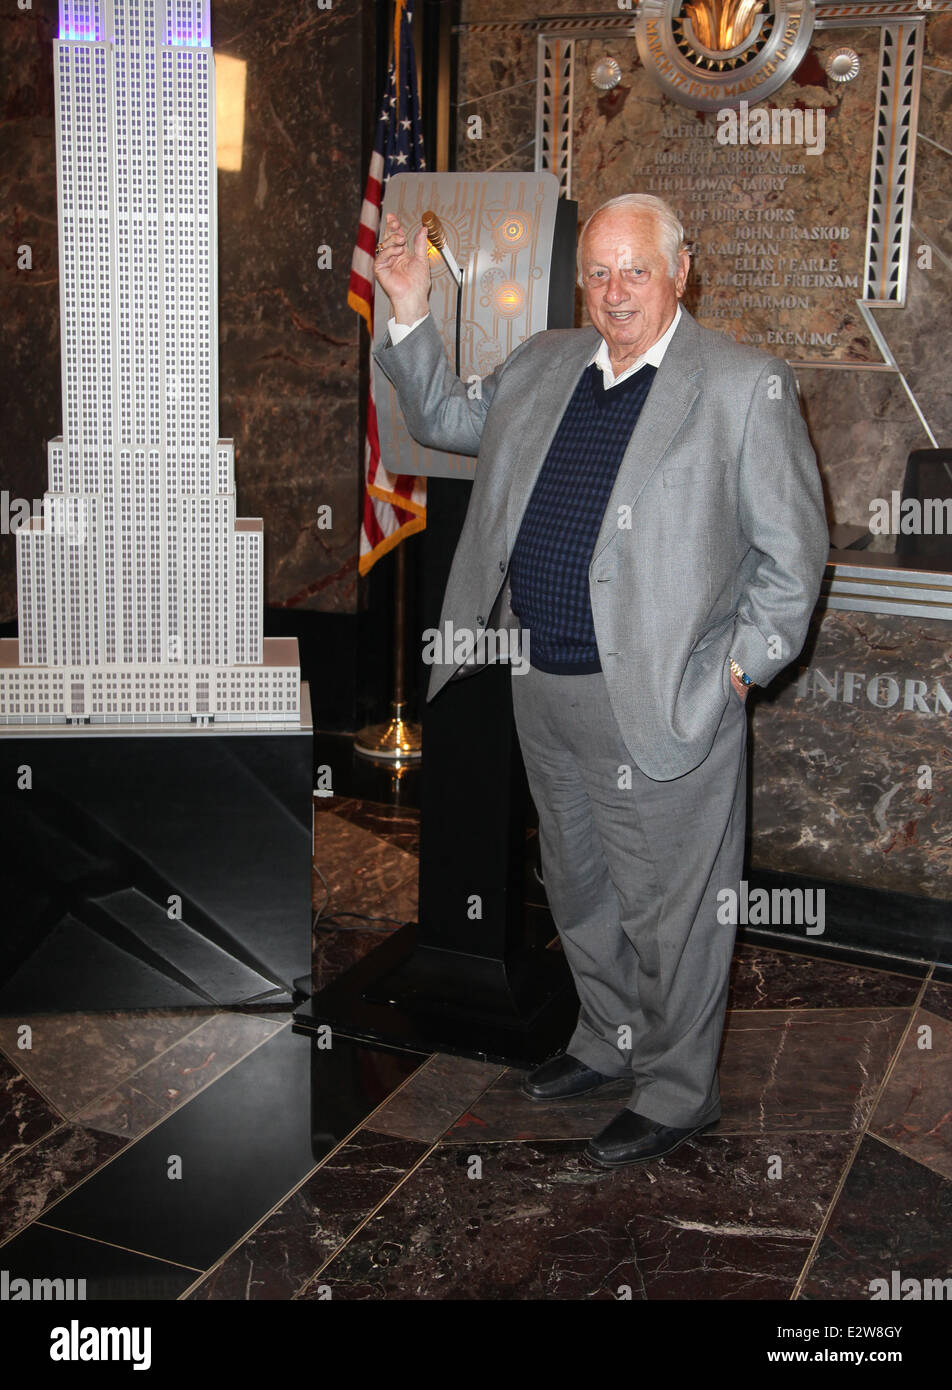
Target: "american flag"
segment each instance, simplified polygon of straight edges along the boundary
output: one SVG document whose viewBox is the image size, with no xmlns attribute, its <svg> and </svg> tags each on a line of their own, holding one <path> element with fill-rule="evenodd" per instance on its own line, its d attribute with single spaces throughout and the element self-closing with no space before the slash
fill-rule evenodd
<svg viewBox="0 0 952 1390">
<path fill-rule="evenodd" d="M 387 84 L 379 117 L 351 269 L 348 304 L 364 317 L 373 341 L 374 263 L 384 191 L 391 174 L 426 169 L 419 106 L 419 96 L 412 31 L 412 11 L 406 8 L 406 0 L 395 0 L 393 46 Z M 408 475 L 390 475 L 381 462 L 375 401 L 373 365 L 371 361 L 365 452 L 365 488 L 358 569 L 365 576 L 376 561 L 410 534 L 425 528 L 426 480 Z"/>
</svg>

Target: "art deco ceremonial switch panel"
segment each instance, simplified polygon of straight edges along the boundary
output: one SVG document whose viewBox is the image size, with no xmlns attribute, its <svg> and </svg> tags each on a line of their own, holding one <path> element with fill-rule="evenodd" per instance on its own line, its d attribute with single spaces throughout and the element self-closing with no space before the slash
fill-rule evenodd
<svg viewBox="0 0 952 1390">
<path fill-rule="evenodd" d="M 448 247 L 463 272 L 460 377 L 473 388 L 529 336 L 552 325 L 550 313 L 550 271 L 557 233 L 559 182 L 551 173 L 522 174 L 514 173 L 396 175 L 388 182 L 382 215 L 395 214 L 412 237 L 420 228 L 424 212 L 434 210 L 442 223 Z M 375 367 L 375 391 L 381 454 L 390 473 L 467 478 L 473 476 L 476 460 L 425 448 L 412 439 L 406 429 L 394 390 L 383 373 Z M 431 249 L 432 290 L 429 308 L 443 337 L 451 367 L 455 356 L 457 288 L 440 254 Z M 374 313 L 374 346 L 384 343 L 392 310 L 387 297 L 378 285 Z M 570 283 L 567 289 L 570 326 L 572 298 Z"/>
</svg>

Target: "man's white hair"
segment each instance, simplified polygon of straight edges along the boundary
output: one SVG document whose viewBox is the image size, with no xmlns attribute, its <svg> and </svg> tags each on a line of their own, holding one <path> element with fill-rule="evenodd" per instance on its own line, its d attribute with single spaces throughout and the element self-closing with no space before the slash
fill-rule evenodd
<svg viewBox="0 0 952 1390">
<path fill-rule="evenodd" d="M 679 254 L 688 248 L 684 238 L 683 226 L 671 207 L 663 199 L 647 194 L 628 193 L 611 199 L 596 209 L 583 226 L 578 243 L 577 257 L 578 285 L 582 286 L 582 251 L 586 234 L 592 222 L 603 212 L 616 207 L 628 207 L 652 214 L 657 222 L 660 248 L 668 263 L 669 272 L 672 277 L 676 274 Z"/>
</svg>

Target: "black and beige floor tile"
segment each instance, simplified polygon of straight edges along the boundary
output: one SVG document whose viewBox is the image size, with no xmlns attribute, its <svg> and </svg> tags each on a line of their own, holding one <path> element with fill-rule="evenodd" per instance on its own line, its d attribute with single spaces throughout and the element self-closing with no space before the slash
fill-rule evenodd
<svg viewBox="0 0 952 1390">
<path fill-rule="evenodd" d="M 4 1057 L 0 1056 L 0 1166 L 14 1159 L 62 1124 L 63 1118 L 36 1089 L 22 1072 Z"/>
<path fill-rule="evenodd" d="M 803 1282 L 801 1297 L 812 1300 L 871 1300 L 873 1279 L 885 1279 L 891 1287 L 893 1270 L 901 1278 L 920 1280 L 920 1298 L 924 1297 L 921 1281 L 950 1278 L 950 1231 L 952 1227 L 952 1181 L 870 1135 L 862 1141 Z"/>
<path fill-rule="evenodd" d="M 719 1071 L 722 1100 L 722 1130 L 774 1132 L 788 1130 L 826 1132 L 859 1131 L 868 1118 L 880 1086 L 910 1017 L 908 1009 L 880 1008 L 739 1011 L 728 1015 Z"/>
<path fill-rule="evenodd" d="M 75 1118 L 90 1103 L 107 1093 L 218 1012 L 213 1008 L 200 1010 L 174 1010 L 36 1015 L 21 1018 L 0 1016 L 0 1049 L 56 1109 L 67 1118 Z M 19 1031 L 25 1023 L 30 1029 L 30 1048 L 18 1048 Z"/>
<path fill-rule="evenodd" d="M 274 1213 L 191 1290 L 191 1300 L 288 1300 L 300 1295 L 321 1267 L 402 1180 L 427 1151 L 427 1143 L 377 1133 L 363 1128 L 328 1158 Z"/>
<path fill-rule="evenodd" d="M 527 1073 L 514 1069 L 507 1069 L 471 1104 L 446 1133 L 446 1143 L 463 1145 L 495 1141 L 558 1140 L 588 1140 L 626 1106 L 631 1094 L 631 1082 L 624 1080 L 610 1084 L 590 1094 L 563 1101 L 535 1102 L 524 1095 L 520 1089 Z"/>
<path fill-rule="evenodd" d="M 263 1016 L 233 1012 L 221 1012 L 208 1019 L 135 1073 L 110 1093 L 99 1098 L 79 1114 L 77 1121 L 87 1128 L 104 1130 L 127 1139 L 137 1138 L 184 1104 L 286 1025 L 286 1015 Z"/>
<path fill-rule="evenodd" d="M 6 1240 L 41 1215 L 54 1203 L 104 1165 L 127 1145 L 120 1136 L 66 1122 L 0 1168 L 0 1242 Z"/>
<path fill-rule="evenodd" d="M 80 1295 L 79 1280 L 85 1281 L 81 1293 L 86 1301 L 113 1300 L 168 1301 L 178 1299 L 194 1280 L 196 1272 L 180 1265 L 153 1259 L 135 1252 L 63 1232 L 39 1222 L 34 1223 L 1 1248 L 0 1263 L 10 1279 L 63 1280 L 64 1294 Z M 71 1290 L 67 1282 L 74 1281 Z"/>
<path fill-rule="evenodd" d="M 787 1134 L 782 1136 L 701 1136 L 658 1163 L 611 1173 L 590 1167 L 579 1141 L 452 1144 L 439 1145 L 325 1267 L 301 1297 L 346 1299 L 661 1299 L 789 1298 L 852 1148 L 848 1136 Z"/>
<path fill-rule="evenodd" d="M 57 1228 L 202 1270 L 210 1268 L 311 1172 L 318 1163 L 421 1063 L 422 1057 L 364 1048 L 337 1038 L 329 1050 L 286 1026 L 140 1139 L 126 1146 L 119 1156 L 46 1211 L 44 1220 Z"/>
<path fill-rule="evenodd" d="M 723 1110 L 718 1133 L 801 1131 L 854 1132 L 864 1125 L 909 1016 L 908 1009 L 856 1009 L 846 1010 L 753 1010 L 729 1015 L 719 1070 Z M 446 1138 L 453 1144 L 470 1140 L 579 1139 L 591 1137 L 630 1101 L 631 1085 L 624 1079 L 571 1101 L 536 1103 L 520 1092 L 524 1073 L 511 1069 L 500 1075 L 457 1121 Z"/>
<path fill-rule="evenodd" d="M 900 1051 L 889 1074 L 869 1124 L 869 1131 L 912 1158 L 952 1181 L 952 1020 L 920 1008 L 914 1015 Z"/>
<path fill-rule="evenodd" d="M 505 1069 L 497 1064 L 443 1054 L 434 1054 L 419 1069 L 373 1116 L 373 1128 L 383 1134 L 433 1143 L 440 1137 L 455 1120 L 491 1086 L 502 1078 Z"/>
<path fill-rule="evenodd" d="M 729 1010 L 774 1009 L 866 1008 L 883 1005 L 895 1008 L 914 1006 L 923 985 L 919 978 L 828 959 L 818 959 L 794 953 L 739 943 L 734 952 L 728 1006 Z"/>
<path fill-rule="evenodd" d="M 952 1092 L 952 979 L 925 964 L 747 934 L 736 946 L 720 1073 L 723 1113 L 720 1125 L 658 1162 L 611 1173 L 584 1159 L 584 1144 L 629 1101 L 626 1080 L 574 1102 L 540 1105 L 521 1095 L 522 1071 L 456 1057 L 395 1052 L 334 1037 L 330 1049 L 289 1025 L 286 1010 L 193 1010 L 0 1018 L 0 1264 L 15 1277 L 86 1278 L 89 1298 L 244 1300 L 389 1299 L 751 1300 L 851 1298 L 867 1299 L 873 1277 L 946 1277 L 952 1182 L 948 1097 Z M 417 911 L 419 811 L 360 799 L 354 787 L 389 784 L 390 772 L 353 767 L 348 795 L 315 799 L 316 858 L 331 891 L 324 915 L 352 911 L 389 918 L 375 930 L 316 930 L 313 977 L 316 989 L 335 979 Z M 525 918 L 532 942 L 558 947 L 534 864 L 534 828 L 527 841 Z M 32 1027 L 31 1049 L 17 1048 L 23 1022 Z M 337 740 L 335 756 L 354 760 L 349 740 Z M 324 886 L 315 874 L 315 910 L 323 903 Z"/>
<path fill-rule="evenodd" d="M 943 983 L 932 979 L 927 985 L 921 1001 L 921 1008 L 952 1023 L 952 984 Z"/>
</svg>

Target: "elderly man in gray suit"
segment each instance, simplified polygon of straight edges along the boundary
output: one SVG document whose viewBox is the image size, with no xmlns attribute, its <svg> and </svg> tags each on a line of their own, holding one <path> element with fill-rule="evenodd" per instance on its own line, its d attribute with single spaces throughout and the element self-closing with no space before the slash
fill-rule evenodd
<svg viewBox="0 0 952 1390">
<path fill-rule="evenodd" d="M 720 1117 L 717 1069 L 735 928 L 718 909 L 722 890 L 739 890 L 744 849 L 748 686 L 765 685 L 800 652 L 828 553 L 828 532 L 816 463 L 788 364 L 704 328 L 680 305 L 690 264 L 680 222 L 662 200 L 634 193 L 607 202 L 588 219 L 579 241 L 579 275 L 591 328 L 537 333 L 519 345 L 474 391 L 453 375 L 427 307 L 430 279 L 424 229 L 410 242 L 396 218 L 389 217 L 376 256 L 376 273 L 393 306 L 390 335 L 375 359 L 395 386 L 410 434 L 426 446 L 478 457 L 473 489 L 446 590 L 439 627 L 473 632 L 499 625 L 529 633 L 530 666 L 512 677 L 514 716 L 539 823 L 542 869 L 548 900 L 580 999 L 579 1023 L 564 1053 L 531 1072 L 522 1088 L 535 1101 L 566 1100 L 625 1077 L 633 1083 L 628 1105 L 587 1146 L 589 1159 L 607 1168 L 659 1158 Z M 431 673 L 429 700 L 459 671 L 450 653 Z"/>
</svg>

